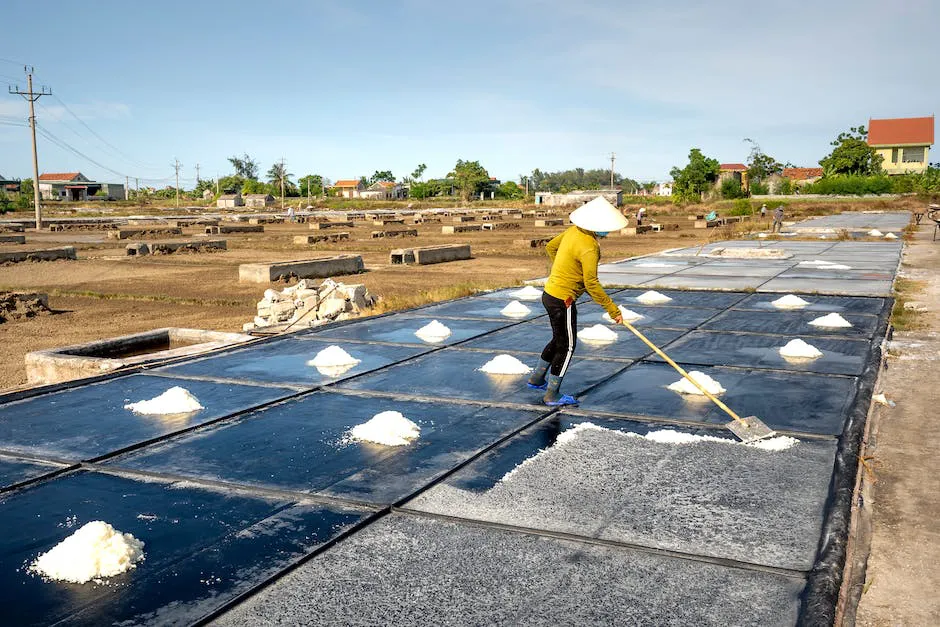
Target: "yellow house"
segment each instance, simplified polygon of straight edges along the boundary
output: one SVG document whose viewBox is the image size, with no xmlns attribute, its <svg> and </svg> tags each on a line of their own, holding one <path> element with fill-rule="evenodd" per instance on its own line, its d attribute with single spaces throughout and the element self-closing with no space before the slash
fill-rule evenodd
<svg viewBox="0 0 940 627">
<path fill-rule="evenodd" d="M 868 142 L 883 158 L 882 167 L 888 175 L 911 173 L 924 173 L 929 165 L 929 148 L 934 142 L 934 116 L 928 117 L 884 119 L 870 119 L 868 130 Z"/>
</svg>

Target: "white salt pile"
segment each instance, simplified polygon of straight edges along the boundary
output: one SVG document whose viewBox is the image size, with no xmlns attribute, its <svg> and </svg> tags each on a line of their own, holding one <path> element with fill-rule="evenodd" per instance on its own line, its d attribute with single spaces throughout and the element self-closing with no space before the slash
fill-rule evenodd
<svg viewBox="0 0 940 627">
<path fill-rule="evenodd" d="M 371 420 L 351 428 L 350 435 L 353 439 L 389 446 L 403 446 L 418 438 L 420 434 L 420 427 L 397 411 L 385 411 L 375 415 Z"/>
<path fill-rule="evenodd" d="M 702 372 L 698 371 L 692 371 L 687 374 L 708 391 L 711 395 L 720 395 L 726 391 L 719 382 Z M 683 378 L 669 385 L 667 389 L 683 394 L 704 396 L 703 392 L 684 377 Z"/>
<path fill-rule="evenodd" d="M 531 309 L 517 300 L 513 300 L 505 307 L 501 310 L 501 314 L 508 317 L 522 317 L 528 315 L 531 311 Z"/>
<path fill-rule="evenodd" d="M 867 234 L 868 236 L 875 237 L 881 237 L 884 235 L 880 230 L 876 229 L 871 229 Z"/>
<path fill-rule="evenodd" d="M 451 331 L 448 327 L 436 320 L 431 322 L 416 331 L 414 335 L 427 342 L 438 342 L 442 341 L 451 335 Z"/>
<path fill-rule="evenodd" d="M 175 385 L 162 394 L 154 398 L 124 405 L 124 408 L 139 414 L 152 415 L 181 414 L 193 412 L 204 409 L 196 397 L 184 388 Z"/>
<path fill-rule="evenodd" d="M 672 301 L 672 298 L 656 291 L 651 290 L 644 293 L 637 297 L 637 301 L 646 304 L 658 304 Z"/>
<path fill-rule="evenodd" d="M 852 324 L 837 313 L 831 313 L 813 320 L 808 324 L 819 327 L 838 328 L 845 328 L 852 327 Z"/>
<path fill-rule="evenodd" d="M 789 294 L 771 302 L 774 307 L 780 309 L 794 309 L 803 308 L 811 303 L 793 294 Z"/>
<path fill-rule="evenodd" d="M 885 239 L 889 239 L 893 240 L 898 239 L 898 236 L 893 233 L 888 232 L 890 233 L 885 234 L 884 237 Z"/>
<path fill-rule="evenodd" d="M 760 232 L 762 233 L 758 233 L 757 237 L 762 239 L 768 237 L 768 234 L 766 233 Z"/>
<path fill-rule="evenodd" d="M 638 320 L 644 317 L 644 316 L 623 306 L 618 306 L 623 320 L 630 322 Z M 602 320 L 613 325 L 614 321 L 606 311 L 602 316 Z"/>
<path fill-rule="evenodd" d="M 332 345 L 318 352 L 314 358 L 306 363 L 309 366 L 328 368 L 335 367 L 353 366 L 361 362 L 360 360 L 353 357 L 340 346 Z"/>
<path fill-rule="evenodd" d="M 511 293 L 511 297 L 522 300 L 535 300 L 541 298 L 542 290 L 530 285 L 529 285 Z"/>
<path fill-rule="evenodd" d="M 490 360 L 480 368 L 480 371 L 489 374 L 527 374 L 532 369 L 514 357 L 507 354 L 500 354 Z"/>
<path fill-rule="evenodd" d="M 601 324 L 597 324 L 580 330 L 577 335 L 579 339 L 589 342 L 612 342 L 617 340 L 618 334 Z"/>
<path fill-rule="evenodd" d="M 784 346 L 779 348 L 779 354 L 786 358 L 809 359 L 816 359 L 823 356 L 823 353 L 814 346 L 798 338 L 789 342 Z"/>
<path fill-rule="evenodd" d="M 115 576 L 135 567 L 136 563 L 144 559 L 143 548 L 145 544 L 130 534 L 117 531 L 108 523 L 101 521 L 94 521 L 86 524 L 47 552 L 41 555 L 30 565 L 29 570 L 53 580 L 82 584 L 94 579 Z"/>
</svg>

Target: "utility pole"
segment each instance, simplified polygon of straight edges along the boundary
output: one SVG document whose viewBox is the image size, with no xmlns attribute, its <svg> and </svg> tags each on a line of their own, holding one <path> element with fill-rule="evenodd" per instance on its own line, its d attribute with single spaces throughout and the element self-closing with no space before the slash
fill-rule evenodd
<svg viewBox="0 0 940 627">
<path fill-rule="evenodd" d="M 614 165 L 616 156 L 615 153 L 611 152 L 610 159 L 611 159 L 610 182 L 610 188 L 613 189 L 614 187 Z"/>
<path fill-rule="evenodd" d="M 197 163 L 195 166 L 196 174 L 196 183 L 198 187 L 198 185 L 200 181 L 200 173 L 199 175 L 200 168 L 200 164 Z"/>
<path fill-rule="evenodd" d="M 283 211 L 285 204 L 285 176 L 286 170 L 285 161 L 283 156 L 281 160 L 280 181 L 281 208 Z"/>
<path fill-rule="evenodd" d="M 176 179 L 176 208 L 179 209 L 179 171 L 182 165 L 175 157 L 174 164 Z"/>
<path fill-rule="evenodd" d="M 32 76 L 34 69 L 32 66 L 25 66 L 24 70 L 27 76 L 27 91 L 25 92 L 19 90 L 18 86 L 9 88 L 9 93 L 23 96 L 29 103 L 30 118 L 29 116 L 32 138 L 33 172 L 34 173 L 33 186 L 36 229 L 39 230 L 42 228 L 42 222 L 40 202 L 39 179 L 38 161 L 36 137 L 36 120 L 34 108 L 34 102 L 44 95 L 52 95 L 51 89 L 43 86 L 39 92 L 33 92 Z"/>
<path fill-rule="evenodd" d="M 129 176 L 125 175 L 125 201 L 129 200 Z"/>
</svg>

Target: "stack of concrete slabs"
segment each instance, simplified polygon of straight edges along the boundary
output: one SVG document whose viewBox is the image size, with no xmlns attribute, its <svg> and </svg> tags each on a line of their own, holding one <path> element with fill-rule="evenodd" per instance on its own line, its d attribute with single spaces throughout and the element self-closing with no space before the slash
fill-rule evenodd
<svg viewBox="0 0 940 627">
<path fill-rule="evenodd" d="M 94 460 L 123 449 L 135 447 L 243 411 L 290 396 L 294 392 L 284 387 L 248 385 L 145 375 L 130 375 L 27 398 L 0 406 L 0 451 L 50 460 L 60 460 L 69 462 Z M 175 386 L 184 387 L 199 400 L 204 409 L 183 414 L 141 415 L 124 407 L 128 404 L 157 397 Z"/>
<path fill-rule="evenodd" d="M 458 464 L 547 414 L 546 407 L 529 410 L 446 402 L 406 400 L 398 396 L 355 396 L 323 391 L 264 409 L 113 460 L 114 467 L 149 473 L 331 497 L 347 502 L 388 505 L 407 497 Z M 419 426 L 420 436 L 408 445 L 388 446 L 351 439 L 350 430 L 384 411 L 397 411 Z M 234 450 L 251 454 L 231 455 Z"/>
<path fill-rule="evenodd" d="M 403 346 L 324 339 L 318 339 L 314 334 L 284 338 L 189 361 L 155 370 L 161 374 L 191 378 L 209 378 L 219 380 L 240 381 L 264 384 L 283 384 L 307 389 L 371 371 L 434 349 L 433 346 Z M 339 346 L 359 362 L 347 368 L 341 367 L 319 368 L 308 364 L 318 353 L 332 345 Z"/>
<path fill-rule="evenodd" d="M 145 481 L 101 472 L 75 471 L 0 496 L 0 600 L 4 608 L 4 623 L 15 625 L 189 624 L 255 586 L 370 516 L 369 510 L 195 486 L 184 482 Z M 28 569 L 33 560 L 85 524 L 100 519 L 144 541 L 144 560 L 127 572 L 97 583 L 50 582 Z"/>
</svg>

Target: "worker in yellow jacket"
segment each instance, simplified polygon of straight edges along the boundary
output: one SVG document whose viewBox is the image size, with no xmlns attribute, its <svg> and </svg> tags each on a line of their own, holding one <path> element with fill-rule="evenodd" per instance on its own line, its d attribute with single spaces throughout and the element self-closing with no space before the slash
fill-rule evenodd
<svg viewBox="0 0 940 627">
<path fill-rule="evenodd" d="M 572 226 L 549 242 L 545 248 L 552 261 L 551 271 L 543 291 L 542 302 L 548 314 L 553 337 L 544 348 L 539 362 L 528 380 L 529 387 L 545 390 L 543 401 L 547 406 L 578 405 L 576 398 L 560 393 L 560 386 L 569 366 L 576 346 L 577 322 L 576 300 L 586 291 L 619 324 L 623 323 L 619 308 L 606 293 L 598 280 L 597 271 L 600 255 L 599 239 L 605 237 L 609 232 L 622 229 L 627 225 L 627 219 L 603 197 L 597 197 L 569 214 Z"/>
</svg>

